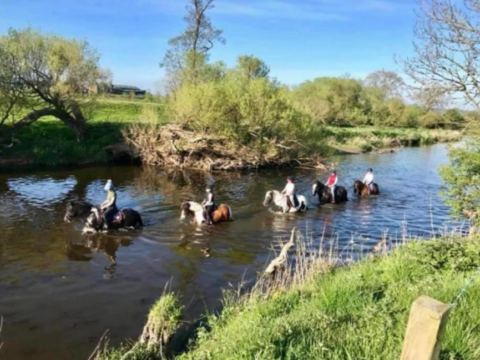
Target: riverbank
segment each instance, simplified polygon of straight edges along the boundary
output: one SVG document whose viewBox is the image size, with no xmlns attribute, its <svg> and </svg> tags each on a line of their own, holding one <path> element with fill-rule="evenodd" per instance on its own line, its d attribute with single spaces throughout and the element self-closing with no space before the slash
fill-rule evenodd
<svg viewBox="0 0 480 360">
<path fill-rule="evenodd" d="M 169 153 L 173 150 L 167 142 L 167 152 L 160 157 L 152 157 L 152 148 L 159 149 L 166 141 L 159 141 L 156 136 L 162 131 L 152 135 L 152 123 L 157 127 L 165 123 L 162 105 L 154 105 L 146 108 L 141 104 L 112 103 L 103 105 L 88 124 L 86 140 L 82 142 L 77 142 L 73 133 L 62 123 L 54 119 L 41 120 L 23 129 L 17 134 L 11 147 L 3 149 L 0 153 L 0 170 L 13 170 L 37 165 L 48 166 L 82 166 L 115 162 L 132 162 L 132 153 L 149 154 L 141 159 L 144 163 L 157 165 L 190 167 L 180 162 Z M 427 145 L 442 142 L 458 141 L 462 135 L 459 131 L 444 130 L 378 128 L 371 127 L 361 128 L 343 128 L 327 127 L 315 134 L 319 143 L 324 144 L 319 151 L 310 152 L 308 157 L 303 146 L 294 142 L 287 144 L 274 144 L 275 152 L 267 151 L 259 155 L 250 149 L 225 139 L 203 136 L 203 140 L 199 142 L 197 136 L 191 136 L 193 147 L 187 151 L 188 155 L 179 158 L 190 160 L 195 165 L 207 170 L 225 170 L 241 168 L 255 168 L 265 166 L 295 166 L 299 164 L 312 165 L 318 164 L 319 160 L 335 154 L 354 154 L 395 149 L 403 147 Z M 125 129 L 131 134 L 132 127 L 138 131 L 132 140 L 138 143 L 139 130 L 142 137 L 143 145 L 133 147 L 135 151 L 131 152 L 132 147 L 125 144 Z M 212 153 L 203 150 L 213 150 L 212 142 L 214 138 L 220 147 L 212 159 Z M 163 165 L 162 158 L 177 161 Z"/>
<path fill-rule="evenodd" d="M 177 357 L 181 359 L 263 359 L 285 358 L 306 359 L 394 359 L 400 356 L 411 303 L 419 296 L 426 295 L 446 303 L 451 302 L 480 265 L 480 235 L 467 238 L 452 236 L 426 241 L 412 241 L 387 254 L 387 243 L 378 243 L 375 255 L 352 265 L 339 265 L 338 258 L 330 252 L 320 253 L 311 249 L 302 242 L 296 244 L 295 276 L 282 276 L 273 283 L 260 280 L 249 293 L 239 296 L 239 292 L 226 292 L 223 302 L 225 307 L 220 315 L 210 314 L 197 333 L 187 352 Z M 477 280 L 469 288 L 451 314 L 442 346 L 441 359 L 478 359 L 480 355 L 480 305 L 477 300 L 480 295 L 480 284 Z M 123 351 L 114 350 L 97 357 L 110 360 L 122 358 Z M 145 350 L 137 345 L 138 354 L 150 359 L 161 358 Z M 134 351 L 131 356 L 123 359 L 136 359 Z"/>
</svg>

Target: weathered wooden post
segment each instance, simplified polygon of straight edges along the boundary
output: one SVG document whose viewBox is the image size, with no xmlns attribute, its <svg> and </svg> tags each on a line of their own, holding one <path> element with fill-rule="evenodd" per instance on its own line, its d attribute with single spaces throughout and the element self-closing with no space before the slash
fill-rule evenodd
<svg viewBox="0 0 480 360">
<path fill-rule="evenodd" d="M 413 302 L 411 309 L 405 337 L 401 360 L 438 360 L 441 348 L 442 337 L 448 320 L 448 316 L 451 310 L 451 306 L 426 296 L 421 296 Z"/>
</svg>

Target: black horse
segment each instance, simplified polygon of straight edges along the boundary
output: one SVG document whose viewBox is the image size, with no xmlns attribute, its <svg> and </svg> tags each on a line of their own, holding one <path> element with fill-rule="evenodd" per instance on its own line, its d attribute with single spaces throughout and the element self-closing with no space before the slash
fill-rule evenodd
<svg viewBox="0 0 480 360">
<path fill-rule="evenodd" d="M 69 222 L 73 219 L 79 217 L 85 219 L 85 225 L 84 232 L 97 232 L 103 228 L 103 221 L 100 209 L 87 202 L 76 202 L 72 201 L 67 204 L 67 210 L 64 219 L 65 221 Z M 119 210 L 110 224 L 110 229 L 131 228 L 135 228 L 143 226 L 143 222 L 139 213 L 132 209 L 128 208 L 124 208 Z"/>
<path fill-rule="evenodd" d="M 316 181 L 313 185 L 312 192 L 313 196 L 318 195 L 318 197 L 320 204 L 323 204 L 332 202 L 332 196 L 330 188 L 319 181 Z M 335 186 L 335 203 L 348 202 L 348 195 L 347 191 L 344 187 L 340 186 Z"/>
</svg>

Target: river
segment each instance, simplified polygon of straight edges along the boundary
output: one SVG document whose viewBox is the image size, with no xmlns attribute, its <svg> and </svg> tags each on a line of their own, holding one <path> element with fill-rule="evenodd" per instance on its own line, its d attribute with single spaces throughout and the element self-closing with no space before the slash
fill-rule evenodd
<svg viewBox="0 0 480 360">
<path fill-rule="evenodd" d="M 357 257 L 371 250 L 385 235 L 400 240 L 404 234 L 426 237 L 440 234 L 462 224 L 452 222 L 447 208 L 440 198 L 441 180 L 436 169 L 448 160 L 446 145 L 440 144 L 435 146 L 405 149 L 396 153 L 345 156 L 338 159 L 339 185 L 348 186 L 351 201 L 345 204 L 317 206 L 317 200 L 311 197 L 311 186 L 316 177 L 326 181 L 327 172 L 301 169 L 286 171 L 274 170 L 238 173 L 219 173 L 171 172 L 145 167 L 99 167 L 74 170 L 52 170 L 0 175 L 0 316 L 4 317 L 0 358 L 20 360 L 73 359 L 86 360 L 102 335 L 108 328 L 112 346 L 128 338 L 137 338 L 146 320 L 148 309 L 170 281 L 172 290 L 179 293 L 186 307 L 185 320 L 192 321 L 208 308 L 218 308 L 222 289 L 235 286 L 243 279 L 253 279 L 268 261 L 273 243 L 286 239 L 294 226 L 317 239 L 338 244 L 339 250 L 347 247 L 349 256 Z M 146 224 L 143 230 L 86 236 L 81 234 L 82 223 L 63 223 L 66 203 L 71 200 L 85 200 L 100 204 L 104 198 L 103 184 L 111 178 L 118 189 L 118 206 L 132 207 L 140 211 Z M 202 200 L 206 184 L 214 184 L 218 204 L 225 203 L 232 207 L 235 221 L 217 226 L 198 228 L 179 220 L 181 202 L 188 199 Z M 308 196 L 312 209 L 303 214 L 277 215 L 262 205 L 266 190 L 283 188 L 287 174 L 296 178 L 298 192 Z M 351 190 L 352 181 L 362 177 L 367 167 L 373 167 L 382 193 L 378 198 L 356 199 Z M 210 249 L 211 257 L 206 258 L 202 250 L 205 246 Z"/>
</svg>

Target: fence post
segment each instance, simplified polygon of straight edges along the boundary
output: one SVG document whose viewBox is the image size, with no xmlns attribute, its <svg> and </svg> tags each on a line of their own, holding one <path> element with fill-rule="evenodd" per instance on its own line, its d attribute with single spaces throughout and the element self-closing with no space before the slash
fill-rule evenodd
<svg viewBox="0 0 480 360">
<path fill-rule="evenodd" d="M 448 316 L 451 309 L 451 306 L 426 296 L 421 296 L 413 302 L 411 309 L 405 337 L 401 360 L 438 360 L 441 348 L 442 337 L 448 320 Z"/>
</svg>

